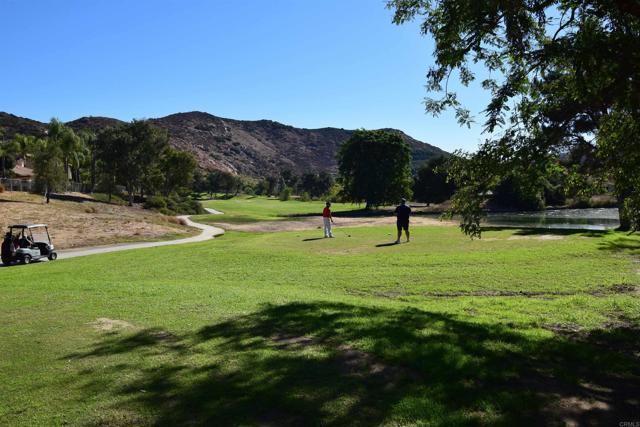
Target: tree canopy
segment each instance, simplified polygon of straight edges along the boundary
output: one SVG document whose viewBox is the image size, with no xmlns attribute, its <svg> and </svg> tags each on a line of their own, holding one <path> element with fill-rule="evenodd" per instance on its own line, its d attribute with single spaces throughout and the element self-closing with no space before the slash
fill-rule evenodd
<svg viewBox="0 0 640 427">
<path fill-rule="evenodd" d="M 411 155 L 409 146 L 402 139 L 399 135 L 381 130 L 358 130 L 339 148 L 338 157 L 340 182 L 343 187 L 343 196 L 349 200 L 357 203 L 366 202 L 366 208 L 374 207 L 389 203 L 397 203 L 402 197 L 411 198 Z"/>
<path fill-rule="evenodd" d="M 568 171 L 615 181 L 615 192 L 620 204 L 621 228 L 639 230 L 640 224 L 640 190 L 636 159 L 640 151 L 640 52 L 640 3 L 632 0 L 512 0 L 390 0 L 387 6 L 395 11 L 394 23 L 401 24 L 418 17 L 422 20 L 421 31 L 435 39 L 434 63 L 427 75 L 427 89 L 440 96 L 425 99 L 427 111 L 436 115 L 447 109 L 453 109 L 460 124 L 469 124 L 473 119 L 455 93 L 448 91 L 447 82 L 452 76 L 467 85 L 474 81 L 473 64 L 481 64 L 492 75 L 480 83 L 492 96 L 485 110 L 485 130 L 491 135 L 475 153 L 457 152 L 458 163 L 451 171 L 459 188 L 453 200 L 453 212 L 461 215 L 463 231 L 476 236 L 481 230 L 479 225 L 487 195 L 510 173 L 527 176 L 534 182 L 556 164 L 559 158 L 575 151 L 590 152 L 596 161 L 588 162 L 592 167 Z"/>
<path fill-rule="evenodd" d="M 431 159 L 420 168 L 416 175 L 413 190 L 415 200 L 428 203 L 441 203 L 447 200 L 454 194 L 455 188 L 454 184 L 448 179 L 448 158 L 443 156 L 439 156 Z"/>
<path fill-rule="evenodd" d="M 150 122 L 134 120 L 130 123 L 106 129 L 99 134 L 95 143 L 96 149 L 96 156 L 102 177 L 101 184 L 111 196 L 117 185 L 122 185 L 126 188 L 130 205 L 133 204 L 134 195 L 139 193 L 151 195 L 161 191 L 165 196 L 172 192 L 189 188 L 192 184 L 196 161 L 190 153 L 176 151 L 169 147 L 167 132 L 154 126 Z"/>
</svg>

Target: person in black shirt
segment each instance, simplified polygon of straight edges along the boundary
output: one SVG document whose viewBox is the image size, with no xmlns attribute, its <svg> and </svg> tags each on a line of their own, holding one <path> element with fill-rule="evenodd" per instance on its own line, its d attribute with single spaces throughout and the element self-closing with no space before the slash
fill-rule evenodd
<svg viewBox="0 0 640 427">
<path fill-rule="evenodd" d="M 406 205 L 406 199 L 403 198 L 400 205 L 396 207 L 395 212 L 397 219 L 397 239 L 395 243 L 399 245 L 402 232 L 403 228 L 406 235 L 406 241 L 409 242 L 410 240 L 409 223 L 409 219 L 411 212 L 411 208 Z"/>
</svg>

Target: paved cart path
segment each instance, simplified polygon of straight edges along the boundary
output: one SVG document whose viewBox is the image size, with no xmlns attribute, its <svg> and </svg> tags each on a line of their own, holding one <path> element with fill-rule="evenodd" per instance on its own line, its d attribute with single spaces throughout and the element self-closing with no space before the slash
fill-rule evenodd
<svg viewBox="0 0 640 427">
<path fill-rule="evenodd" d="M 58 251 L 58 259 L 64 259 L 90 255 L 107 253 L 135 249 L 174 245 L 204 241 L 223 235 L 225 231 L 221 228 L 211 226 L 191 221 L 188 216 L 179 216 L 178 218 L 183 219 L 187 225 L 202 230 L 200 234 L 192 237 L 174 240 L 153 242 L 129 243 L 83 248 L 76 248 Z"/>
<path fill-rule="evenodd" d="M 205 211 L 211 214 L 220 215 L 221 215 L 224 213 L 222 212 L 212 208 L 204 208 Z"/>
</svg>

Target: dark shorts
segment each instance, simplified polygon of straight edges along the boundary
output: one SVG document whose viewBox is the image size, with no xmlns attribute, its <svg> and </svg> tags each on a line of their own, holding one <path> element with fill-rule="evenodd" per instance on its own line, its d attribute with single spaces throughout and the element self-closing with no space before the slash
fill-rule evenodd
<svg viewBox="0 0 640 427">
<path fill-rule="evenodd" d="M 406 231 L 408 231 L 409 227 L 409 221 L 397 221 L 397 227 L 398 231 L 401 231 L 403 229 Z"/>
</svg>

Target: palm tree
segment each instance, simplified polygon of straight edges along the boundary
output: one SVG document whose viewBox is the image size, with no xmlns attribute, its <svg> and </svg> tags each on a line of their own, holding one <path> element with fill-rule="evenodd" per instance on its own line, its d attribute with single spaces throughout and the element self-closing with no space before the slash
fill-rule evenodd
<svg viewBox="0 0 640 427">
<path fill-rule="evenodd" d="M 87 130 L 83 130 L 77 134 L 81 140 L 84 148 L 83 153 L 84 158 L 89 160 L 90 177 L 90 183 L 92 192 L 95 187 L 96 183 L 96 165 L 97 161 L 96 150 L 97 137 L 95 133 Z"/>
<path fill-rule="evenodd" d="M 21 157 L 26 160 L 27 156 L 33 153 L 35 149 L 37 142 L 38 138 L 32 135 L 15 134 L 13 140 L 17 145 L 17 154 Z"/>
<path fill-rule="evenodd" d="M 72 165 L 79 165 L 81 160 L 81 154 L 84 150 L 83 145 L 83 141 L 77 136 L 73 130 L 54 117 L 49 123 L 48 132 L 48 138 L 56 144 L 60 149 L 62 153 L 65 173 L 69 176 L 71 171 L 70 170 Z"/>
</svg>

